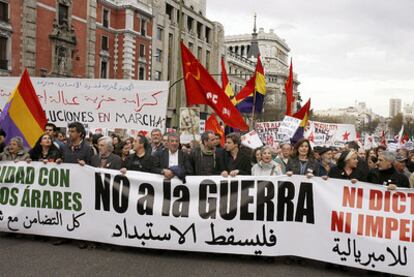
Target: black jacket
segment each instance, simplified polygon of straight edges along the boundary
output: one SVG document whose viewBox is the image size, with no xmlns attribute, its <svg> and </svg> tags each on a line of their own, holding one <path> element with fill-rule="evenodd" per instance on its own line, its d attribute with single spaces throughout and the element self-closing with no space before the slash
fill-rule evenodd
<svg viewBox="0 0 414 277">
<path fill-rule="evenodd" d="M 92 148 L 89 143 L 87 143 L 84 139 L 81 144 L 77 146 L 73 146 L 70 144 L 65 145 L 63 148 L 63 159 L 64 163 L 78 163 L 79 160 L 82 160 L 86 162 L 86 164 L 90 164 L 91 160 L 92 155 L 93 157 L 93 152 Z"/>
<path fill-rule="evenodd" d="M 169 150 L 166 148 L 161 151 L 158 151 L 153 155 L 156 159 L 156 168 L 157 173 L 162 174 L 162 170 L 164 169 L 168 169 L 169 167 Z M 192 171 L 189 159 L 187 154 L 180 150 L 176 150 L 178 151 L 178 165 L 186 175 L 190 174 L 193 172 Z"/>
<path fill-rule="evenodd" d="M 157 172 L 156 163 L 156 158 L 152 156 L 151 155 L 150 153 L 146 152 L 144 156 L 140 157 L 137 156 L 136 153 L 129 155 L 126 159 L 123 165 L 127 170 L 139 171 L 144 172 L 153 173 L 160 173 L 158 172 Z"/>
<path fill-rule="evenodd" d="M 344 170 L 344 169 L 337 167 L 339 166 L 335 166 L 331 168 L 328 174 L 328 177 L 332 178 L 349 180 L 353 179 L 357 179 L 359 181 L 366 182 L 367 180 L 365 176 L 366 176 L 366 173 L 362 172 L 358 167 L 354 169 L 350 175 L 347 174 Z"/>
<path fill-rule="evenodd" d="M 106 160 L 105 165 L 103 168 L 112 169 L 121 169 L 122 165 L 122 161 L 120 157 L 118 155 L 111 153 Z M 101 167 L 101 159 L 99 154 L 97 155 L 92 156 L 91 161 L 91 165 L 95 167 Z"/>
<path fill-rule="evenodd" d="M 206 155 L 202 152 L 200 147 L 196 147 L 198 148 L 193 149 L 190 154 L 189 158 L 191 169 L 191 175 L 220 175 L 223 170 L 223 155 L 222 151 L 215 150 L 214 155 Z"/>
<path fill-rule="evenodd" d="M 291 171 L 296 175 L 301 175 L 301 167 L 301 163 L 298 157 L 294 157 L 289 159 L 286 167 L 286 171 Z M 304 173 L 302 175 L 306 175 L 307 173 L 311 173 L 316 176 L 319 176 L 319 167 L 317 163 L 314 159 L 309 158 L 306 164 Z"/>
<path fill-rule="evenodd" d="M 390 184 L 394 184 L 398 187 L 410 188 L 410 186 L 408 178 L 403 174 L 398 173 L 393 167 L 390 168 L 385 170 L 373 169 L 368 173 L 368 182 L 376 184 L 386 185 Z"/>
<path fill-rule="evenodd" d="M 230 171 L 235 170 L 239 170 L 239 174 L 237 175 L 251 175 L 251 167 L 252 169 L 251 159 L 244 151 L 239 149 L 236 159 L 233 159 L 230 152 L 225 151 L 224 156 L 224 170 L 225 170 L 230 173 Z"/>
</svg>

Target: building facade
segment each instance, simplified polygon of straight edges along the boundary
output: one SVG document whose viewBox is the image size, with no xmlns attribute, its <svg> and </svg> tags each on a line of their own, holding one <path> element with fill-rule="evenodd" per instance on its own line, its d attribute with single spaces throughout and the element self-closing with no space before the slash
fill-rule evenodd
<svg viewBox="0 0 414 277">
<path fill-rule="evenodd" d="M 260 54 L 266 77 L 266 94 L 265 99 L 264 112 L 258 116 L 258 120 L 263 121 L 274 121 L 282 118 L 286 110 L 285 83 L 289 75 L 289 64 L 288 57 L 290 50 L 286 42 L 271 30 L 267 33 L 261 27 L 257 34 L 255 26 L 252 34 L 225 36 L 225 44 L 227 51 L 227 59 L 229 79 L 232 84 L 236 94 L 244 86 L 246 81 L 251 77 L 254 72 L 257 59 L 254 52 L 257 52 L 252 48 L 257 41 L 258 51 Z M 294 95 L 296 100 L 300 98 L 298 90 L 299 81 L 294 73 Z"/>
<path fill-rule="evenodd" d="M 26 67 L 32 76 L 95 78 L 150 79 L 152 27 L 152 10 L 150 4 L 140 1 L 118 0 L 0 0 L 0 12 L 4 15 L 0 21 L 0 71 L 2 75 L 19 75 Z"/>
<path fill-rule="evenodd" d="M 224 43 L 224 30 L 222 25 L 216 22 L 212 22 L 206 18 L 206 0 L 192 0 L 183 1 L 182 12 L 182 17 L 180 20 L 180 1 L 174 0 L 159 0 L 153 2 L 154 27 L 153 30 L 154 35 L 152 44 L 153 54 L 153 58 L 151 71 L 154 80 L 169 80 L 171 86 L 169 96 L 167 116 L 167 126 L 177 126 L 177 122 L 173 122 L 175 116 L 178 112 L 176 107 L 186 106 L 186 101 L 184 85 L 182 79 L 181 58 L 179 54 L 180 24 L 182 18 L 182 26 L 181 39 L 212 75 L 220 73 L 220 58 L 225 54 Z M 204 105 L 201 110 L 201 118 L 206 119 L 209 109 Z"/>
<path fill-rule="evenodd" d="M 399 113 L 401 113 L 401 107 L 402 107 L 401 103 L 401 99 L 390 99 L 389 104 L 389 116 L 392 117 L 393 117 Z"/>
</svg>

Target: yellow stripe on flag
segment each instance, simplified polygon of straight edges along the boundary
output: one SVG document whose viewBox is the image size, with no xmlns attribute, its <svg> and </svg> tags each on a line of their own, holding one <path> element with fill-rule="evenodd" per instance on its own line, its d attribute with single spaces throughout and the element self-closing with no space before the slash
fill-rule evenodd
<svg viewBox="0 0 414 277">
<path fill-rule="evenodd" d="M 256 79 L 255 86 L 256 92 L 261 93 L 259 94 L 265 95 L 266 93 L 266 83 L 265 76 L 262 74 L 258 72 L 256 72 Z"/>
<path fill-rule="evenodd" d="M 23 135 L 30 146 L 33 147 L 38 139 L 43 133 L 43 129 L 39 126 L 37 122 L 26 105 L 20 93 L 15 93 L 14 99 L 10 105 L 9 112 L 10 117 L 13 121 L 16 126 L 20 131 Z"/>
</svg>

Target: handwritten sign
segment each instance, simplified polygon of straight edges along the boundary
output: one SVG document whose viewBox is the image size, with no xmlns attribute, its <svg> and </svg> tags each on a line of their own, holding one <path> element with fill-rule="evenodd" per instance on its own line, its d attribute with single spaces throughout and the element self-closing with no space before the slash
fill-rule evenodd
<svg viewBox="0 0 414 277">
<path fill-rule="evenodd" d="M 287 116 L 285 116 L 279 128 L 279 132 L 278 134 L 282 141 L 289 141 L 294 135 L 300 124 L 301 120 L 293 117 Z"/>
<path fill-rule="evenodd" d="M 274 121 L 272 122 L 260 122 L 256 123 L 256 125 L 255 129 L 263 143 L 267 145 L 272 146 L 278 142 L 283 140 L 282 139 L 278 134 L 279 128 L 281 124 L 281 121 Z"/>
<path fill-rule="evenodd" d="M 326 123 L 313 121 L 309 121 L 309 125 L 306 129 L 304 136 L 306 138 L 310 141 L 313 146 L 343 146 L 345 143 L 356 140 L 356 130 L 354 125 L 350 124 L 344 124 Z"/>
<path fill-rule="evenodd" d="M 364 183 L 351 184 L 348 180 L 330 179 L 326 181 L 316 177 L 309 179 L 303 176 L 242 176 L 230 179 L 219 176 L 187 176 L 185 186 L 177 178 L 169 181 L 158 175 L 130 171 L 124 176 L 119 171 L 99 169 L 73 164 L 56 164 L 0 162 L 0 232 L 20 233 L 59 237 L 136 247 L 252 255 L 277 256 L 294 255 L 357 268 L 409 276 L 414 276 L 414 189 L 387 191 L 385 187 Z"/>
<path fill-rule="evenodd" d="M 166 113 L 168 98 L 168 82 L 154 81 L 120 80 L 94 79 L 36 78 L 31 78 L 32 82 L 42 106 L 45 110 L 48 120 L 60 127 L 66 127 L 69 122 L 77 121 L 86 124 L 91 128 L 120 128 L 150 131 L 155 128 L 165 129 Z M 20 79 L 16 77 L 0 77 L 0 107 L 4 106 Z"/>
<path fill-rule="evenodd" d="M 181 143 L 189 143 L 194 140 L 200 140 L 200 108 L 196 107 L 180 107 L 180 119 L 179 123 L 180 129 L 180 139 Z"/>
</svg>

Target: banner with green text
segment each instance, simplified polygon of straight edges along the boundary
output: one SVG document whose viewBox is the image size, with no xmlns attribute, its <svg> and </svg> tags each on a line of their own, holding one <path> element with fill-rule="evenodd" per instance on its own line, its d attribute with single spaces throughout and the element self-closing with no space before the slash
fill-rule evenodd
<svg viewBox="0 0 414 277">
<path fill-rule="evenodd" d="M 124 176 L 117 171 L 100 169 L 72 164 L 57 164 L 0 162 L 0 231 L 68 238 L 136 247 L 252 255 L 275 256 L 291 255 L 370 270 L 414 276 L 414 190 L 387 191 L 384 187 L 363 183 L 352 184 L 343 180 L 314 178 L 308 179 L 302 176 L 252 177 L 223 178 L 219 176 L 187 176 L 185 185 L 177 179 L 165 180 L 159 175 L 128 171 Z"/>
</svg>

